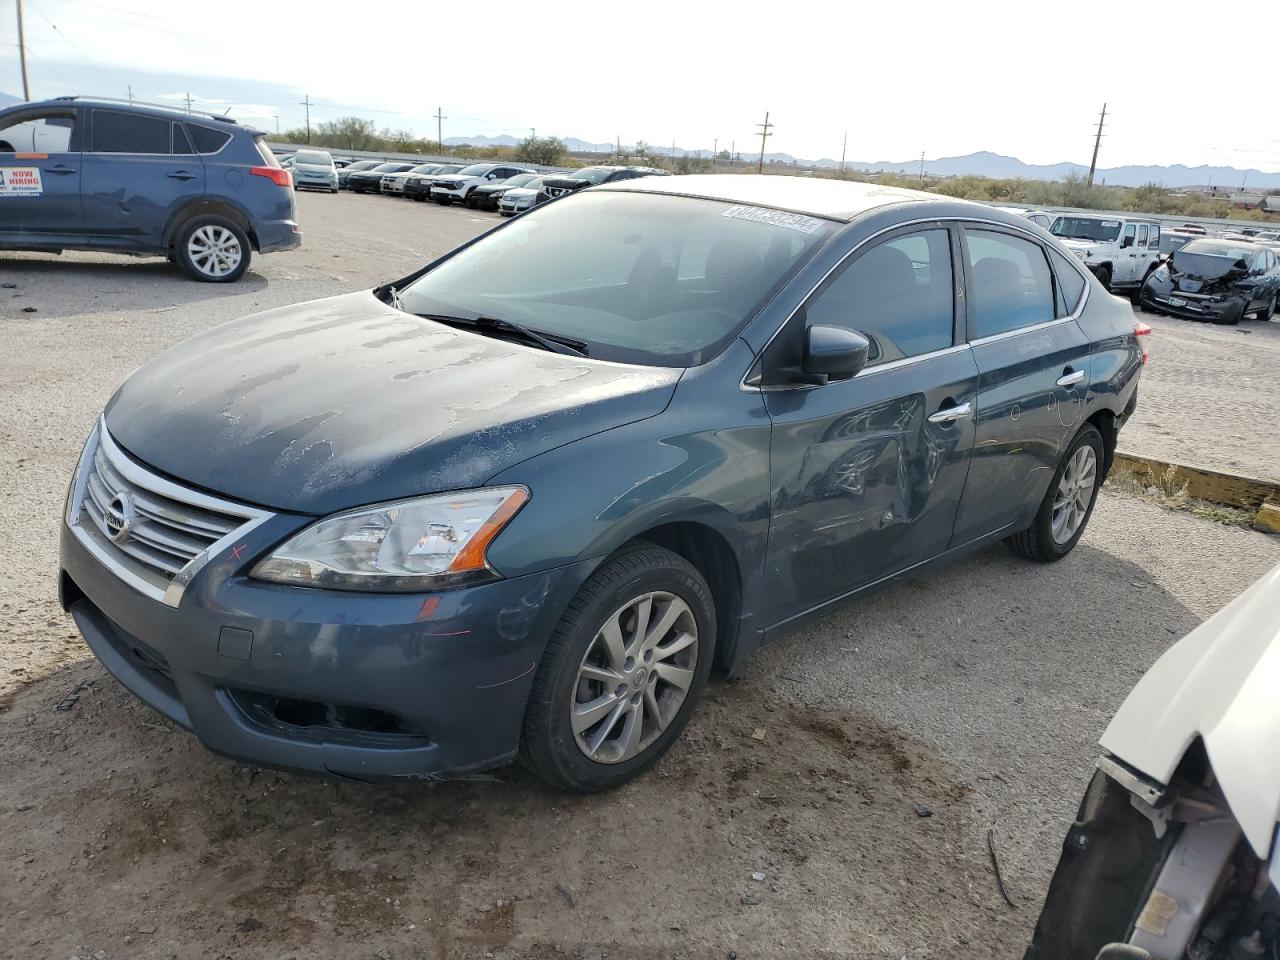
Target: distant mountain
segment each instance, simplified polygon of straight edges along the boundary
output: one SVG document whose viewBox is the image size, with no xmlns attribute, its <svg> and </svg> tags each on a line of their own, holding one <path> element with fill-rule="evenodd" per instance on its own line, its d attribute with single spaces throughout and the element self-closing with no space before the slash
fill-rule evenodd
<svg viewBox="0 0 1280 960">
<path fill-rule="evenodd" d="M 0 92 L 0 108 L 21 102 L 21 98 Z"/>
<path fill-rule="evenodd" d="M 1280 189 L 1280 173 L 1267 173 L 1255 169 L 1243 170 L 1231 167 L 1171 165 L 1128 165 L 1111 168 L 1099 168 L 1095 176 L 1096 181 L 1110 185 L 1137 187 L 1147 183 L 1157 183 L 1169 188 L 1217 184 L 1231 188 L 1245 184 L 1250 189 Z M 925 159 L 925 173 L 935 176 L 973 175 L 1001 179 L 1022 179 L 1060 181 L 1069 174 L 1087 176 L 1087 166 L 1068 162 L 1044 165 L 1028 164 L 1014 157 L 983 151 L 962 156 Z M 846 161 L 846 168 L 863 172 L 893 172 L 914 175 L 920 171 L 920 159 L 904 161 Z M 446 137 L 446 145 L 516 146 L 518 138 L 505 136 Z M 785 153 L 766 153 L 766 162 L 807 167 L 836 168 L 840 162 L 830 158 L 806 161 Z M 563 140 L 570 153 L 613 154 L 617 146 L 611 143 L 593 143 L 566 136 Z M 676 147 L 675 156 L 709 158 L 713 151 L 706 149 L 694 150 Z M 651 143 L 649 150 L 668 157 L 672 151 Z M 739 150 L 739 158 L 748 162 L 759 155 Z M 623 144 L 624 153 L 634 151 L 634 145 Z"/>
</svg>

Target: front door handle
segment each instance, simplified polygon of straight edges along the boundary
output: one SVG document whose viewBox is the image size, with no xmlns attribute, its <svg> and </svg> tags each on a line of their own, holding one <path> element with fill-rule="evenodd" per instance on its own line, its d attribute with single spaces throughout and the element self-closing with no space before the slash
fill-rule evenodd
<svg viewBox="0 0 1280 960">
<path fill-rule="evenodd" d="M 1064 372 L 1063 376 L 1059 377 L 1056 382 L 1057 386 L 1062 387 L 1070 387 L 1082 383 L 1085 378 L 1085 371 L 1071 371 L 1069 370 Z"/>
<path fill-rule="evenodd" d="M 47 170 L 47 172 L 59 175 L 67 175 L 75 173 L 77 171 L 72 167 L 62 163 L 51 166 Z"/>
<path fill-rule="evenodd" d="M 972 407 L 969 402 L 941 409 L 928 417 L 929 424 L 948 424 L 972 416 Z"/>
<path fill-rule="evenodd" d="M 194 179 L 196 175 L 184 170 L 176 170 L 168 173 L 167 176 L 170 178 L 182 181 L 188 181 Z"/>
</svg>

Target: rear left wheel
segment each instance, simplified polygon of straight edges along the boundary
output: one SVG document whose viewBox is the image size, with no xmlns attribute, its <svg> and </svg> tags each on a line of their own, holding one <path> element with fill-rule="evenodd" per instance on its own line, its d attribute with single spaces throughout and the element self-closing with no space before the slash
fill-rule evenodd
<svg viewBox="0 0 1280 960">
<path fill-rule="evenodd" d="M 707 680 L 714 653 L 716 614 L 710 591 L 699 571 L 676 553 L 648 544 L 638 544 L 606 562 L 580 589 L 554 632 L 534 679 L 524 723 L 521 757 L 545 781 L 565 789 L 592 792 L 616 787 L 652 768 L 683 730 Z"/>
<path fill-rule="evenodd" d="M 248 268 L 251 256 L 250 242 L 245 231 L 231 220 L 215 215 L 202 215 L 187 221 L 178 232 L 175 244 L 176 260 L 193 279 L 203 282 L 227 283 L 237 281 Z"/>
<path fill-rule="evenodd" d="M 1042 562 L 1051 562 L 1062 559 L 1072 550 L 1083 534 L 1096 502 L 1104 453 L 1102 435 L 1092 424 L 1086 424 L 1078 433 L 1066 450 L 1034 521 L 1029 528 L 1008 538 L 1006 542 L 1019 555 Z"/>
</svg>

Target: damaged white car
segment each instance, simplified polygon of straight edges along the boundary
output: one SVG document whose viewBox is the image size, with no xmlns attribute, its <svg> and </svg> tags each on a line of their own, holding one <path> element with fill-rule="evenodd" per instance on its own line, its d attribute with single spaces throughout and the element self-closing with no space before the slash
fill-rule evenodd
<svg viewBox="0 0 1280 960">
<path fill-rule="evenodd" d="M 1280 957 L 1280 852 L 1277 846 L 1277 821 L 1280 817 L 1280 570 L 1278 566 L 1226 607 L 1168 650 L 1134 688 L 1101 738 L 1104 754 L 1068 835 L 1026 960 L 1183 960 L 1275 960 Z"/>
</svg>

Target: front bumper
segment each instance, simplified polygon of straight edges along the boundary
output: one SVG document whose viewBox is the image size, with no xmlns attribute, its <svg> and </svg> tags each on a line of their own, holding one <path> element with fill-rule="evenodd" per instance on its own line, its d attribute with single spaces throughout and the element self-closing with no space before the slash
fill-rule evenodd
<svg viewBox="0 0 1280 960">
<path fill-rule="evenodd" d="M 1182 318 L 1220 323 L 1236 321 L 1242 318 L 1245 311 L 1245 299 L 1233 297 L 1219 300 L 1193 296 L 1185 293 L 1153 289 L 1154 284 L 1148 284 L 1141 293 L 1140 302 L 1144 308 Z"/>
<path fill-rule="evenodd" d="M 355 192 L 380 192 L 381 187 L 381 183 L 380 179 L 357 179 L 353 177 L 348 179 L 345 187 Z"/>
<path fill-rule="evenodd" d="M 321 189 L 329 191 L 338 189 L 338 181 L 336 177 L 325 178 L 321 177 L 294 177 L 294 184 L 296 189 Z"/>
<path fill-rule="evenodd" d="M 142 595 L 103 566 L 62 524 L 60 596 L 95 655 L 125 687 L 218 753 L 256 765 L 368 780 L 404 778 L 430 779 L 503 765 L 516 757 L 528 692 L 548 637 L 571 596 L 588 574 L 591 563 L 569 565 L 529 576 L 434 594 L 373 595 L 292 588 L 253 581 L 243 574 L 248 565 L 225 554 L 211 560 L 190 582 L 176 608 Z M 259 555 L 300 519 L 276 516 L 248 535 L 244 558 Z"/>
</svg>

